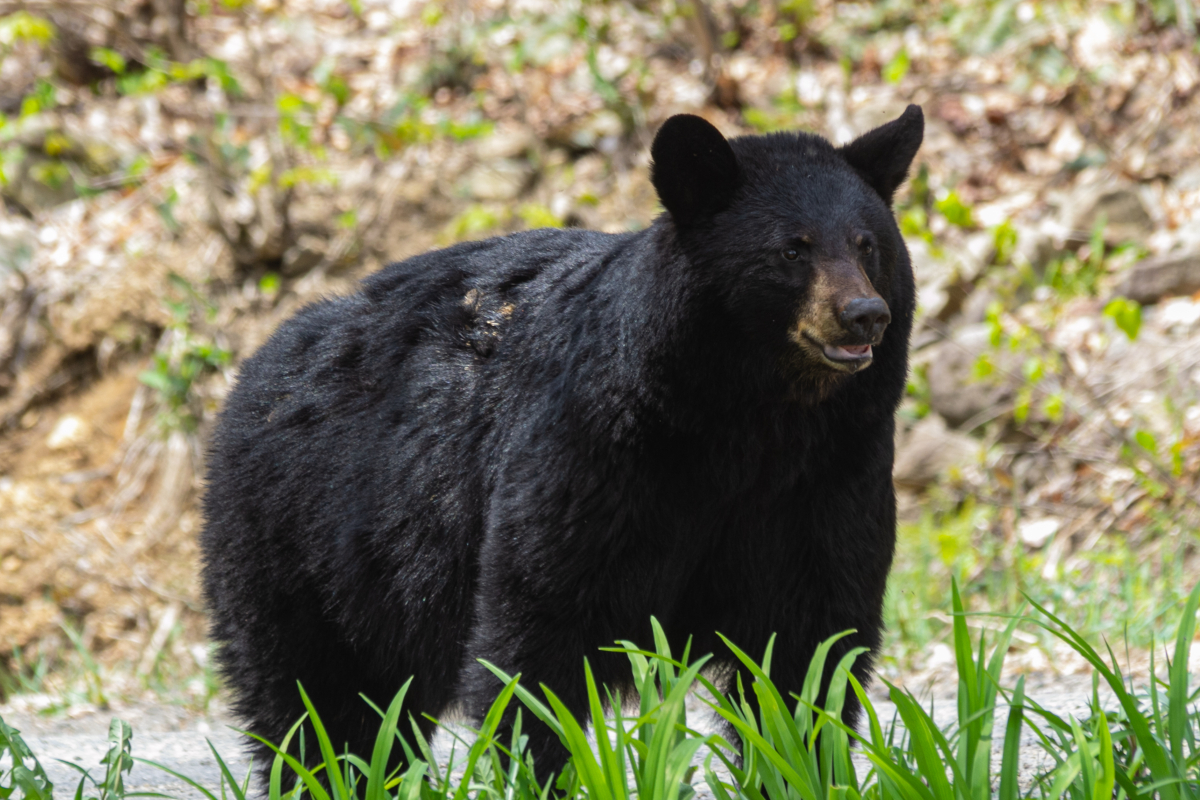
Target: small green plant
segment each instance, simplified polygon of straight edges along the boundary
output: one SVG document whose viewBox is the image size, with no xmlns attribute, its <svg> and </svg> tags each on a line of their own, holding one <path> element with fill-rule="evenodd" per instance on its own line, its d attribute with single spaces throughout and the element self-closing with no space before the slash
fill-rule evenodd
<svg viewBox="0 0 1200 800">
<path fill-rule="evenodd" d="M 171 315 L 171 321 L 158 352 L 154 355 L 152 368 L 139 373 L 139 380 L 157 392 L 163 409 L 158 419 L 165 431 L 179 429 L 188 432 L 195 429 L 198 414 L 192 394 L 193 385 L 204 376 L 227 365 L 231 359 L 231 352 L 194 333 L 192 326 L 195 314 L 200 310 L 211 316 L 216 309 L 184 279 L 172 273 L 169 278 L 172 287 L 183 295 L 182 300 L 165 300 Z"/>
<path fill-rule="evenodd" d="M 883 67 L 881 75 L 886 82 L 894 84 L 900 82 L 908 72 L 911 66 L 911 60 L 906 48 L 901 47 L 890 61 Z"/>
<path fill-rule="evenodd" d="M 963 201 L 957 192 L 951 191 L 934 203 L 934 207 L 952 225 L 963 228 L 974 228 L 975 224 L 972 207 Z"/>
<path fill-rule="evenodd" d="M 99 781 L 91 775 L 90 771 L 71 762 L 65 761 L 60 762 L 78 771 L 81 776 L 74 795 L 77 800 L 119 800 L 141 794 L 126 792 L 125 781 L 134 765 L 132 754 L 132 727 L 126 722 L 115 717 L 110 724 L 108 738 L 109 748 L 101 762 L 104 769 L 104 776 Z M 91 790 L 87 787 L 90 782 Z"/>
<path fill-rule="evenodd" d="M 1107 303 L 1103 311 L 1104 315 L 1113 320 L 1114 324 L 1131 340 L 1136 340 L 1142 323 L 1141 305 L 1135 301 L 1122 297 L 1117 297 Z"/>
<path fill-rule="evenodd" d="M 56 33 L 54 25 L 49 21 L 23 10 L 0 17 L 0 54 L 24 42 L 30 42 L 38 46 L 43 46 L 49 43 L 54 37 Z"/>
<path fill-rule="evenodd" d="M 992 229 L 993 237 L 993 266 L 1004 266 L 1012 263 L 1019 237 L 1015 227 L 1010 220 L 1006 220 Z"/>
<path fill-rule="evenodd" d="M 0 798 L 7 800 L 13 796 L 27 800 L 52 800 L 53 786 L 40 763 L 23 740 L 19 731 L 9 726 L 0 717 Z"/>
</svg>

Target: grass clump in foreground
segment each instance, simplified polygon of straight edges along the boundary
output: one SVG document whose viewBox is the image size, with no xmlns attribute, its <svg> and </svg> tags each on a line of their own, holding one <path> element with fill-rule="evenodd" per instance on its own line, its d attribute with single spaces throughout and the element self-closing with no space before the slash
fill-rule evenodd
<svg viewBox="0 0 1200 800">
<path fill-rule="evenodd" d="M 1200 800 L 1200 720 L 1187 669 L 1200 591 L 1197 585 L 1184 605 L 1165 679 L 1153 677 L 1146 689 L 1136 692 L 1106 645 L 1107 658 L 1056 616 L 1034 602 L 1037 616 L 1013 617 L 991 643 L 971 637 L 957 586 L 953 592 L 953 636 L 958 672 L 957 716 L 941 727 L 912 695 L 888 684 L 897 717 L 884 724 L 849 668 L 861 651 L 849 652 L 835 667 L 824 709 L 814 704 L 833 637 L 816 652 L 801 694 L 785 699 L 770 681 L 770 646 L 760 664 L 729 644 L 754 680 L 724 696 L 700 673 L 710 657 L 675 660 L 657 623 L 654 652 L 623 642 L 640 696 L 636 714 L 625 712 L 619 698 L 596 684 L 585 661 L 591 720 L 574 718 L 553 693 L 542 687 L 542 697 L 493 668 L 507 683 L 466 752 L 450 769 L 440 769 L 428 744 L 413 725 L 411 742 L 400 721 L 407 684 L 385 710 L 372 754 L 339 754 L 323 730 L 317 710 L 304 698 L 322 760 L 311 772 L 286 752 L 300 722 L 280 745 L 270 773 L 269 798 L 332 800 L 628 800 L 693 800 L 696 755 L 706 746 L 702 777 L 717 800 L 900 798 L 904 800 L 1013 800 L 1017 797 L 1137 800 Z M 1061 718 L 1026 696 L 1023 676 L 1009 693 L 998 684 L 1010 637 L 1021 622 L 1038 626 L 1068 644 L 1093 667 L 1093 692 L 1087 719 Z M 524 752 L 519 718 L 511 742 L 496 739 L 501 716 L 514 699 L 557 732 L 572 755 L 564 773 L 539 783 Z M 51 798 L 53 787 L 19 733 L 0 722 L 0 798 Z M 129 795 L 123 781 L 131 764 L 128 725 L 114 720 L 103 780 L 84 774 L 72 795 L 77 799 L 118 800 Z M 684 699 L 697 683 L 713 694 L 712 710 L 733 725 L 741 739 L 739 767 L 729 742 L 688 728 Z M 212 800 L 244 800 L 249 793 L 249 776 L 239 781 L 213 750 L 224 776 L 216 794 L 185 776 L 156 764 Z M 1046 756 L 1047 767 L 1024 777 L 1017 771 L 1022 727 L 1029 726 Z M 839 713 L 850 690 L 862 701 L 867 719 L 861 734 L 842 724 Z M 992 725 L 1005 704 L 1011 706 L 999 751 L 993 754 Z M 1115 709 L 1103 709 L 1098 692 L 1101 682 L 1114 694 Z M 404 766 L 388 771 L 395 747 L 403 749 Z M 299 776 L 293 786 L 282 786 L 285 764 Z M 856 745 L 868 765 L 857 769 L 850 756 Z M 585 732 L 588 723 L 603 734 L 590 741 Z M 749 691 L 758 699 L 757 714 L 746 699 Z M 723 764 L 732 781 L 721 778 L 715 767 Z"/>
</svg>

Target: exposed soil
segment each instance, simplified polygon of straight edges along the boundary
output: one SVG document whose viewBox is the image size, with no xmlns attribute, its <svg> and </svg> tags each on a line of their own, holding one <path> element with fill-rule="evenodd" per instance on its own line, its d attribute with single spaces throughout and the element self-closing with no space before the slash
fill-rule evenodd
<svg viewBox="0 0 1200 800">
<path fill-rule="evenodd" d="M 82 15 L 72 4 L 37 3 L 62 34 L 46 47 L 16 44 L 2 62 L 0 102 L 11 119 L 0 144 L 20 143 L 29 156 L 2 191 L 8 212 L 0 220 L 0 662 L 5 687 L 75 697 L 86 682 L 78 651 L 94 657 L 114 703 L 157 687 L 199 706 L 212 692 L 196 574 L 204 441 L 239 364 L 299 305 L 351 286 L 384 263 L 454 241 L 543 224 L 573 224 L 614 232 L 648 224 L 657 207 L 646 173 L 652 131 L 673 112 L 702 113 L 730 135 L 777 127 L 812 129 L 840 142 L 894 116 L 910 101 L 923 104 L 928 128 L 918 170 L 898 209 L 926 215 L 909 233 L 923 309 L 913 343 L 916 389 L 903 410 L 897 480 L 908 519 L 933 503 L 978 498 L 1001 509 L 980 534 L 1012 553 L 1044 555 L 1044 570 L 1068 575 L 1092 569 L 1086 557 L 1108 539 L 1142 552 L 1171 547 L 1188 560 L 1200 508 L 1200 171 L 1200 83 L 1193 32 L 1138 14 L 1121 28 L 1099 8 L 1085 16 L 1033 18 L 1010 39 L 982 44 L 985 19 L 947 26 L 915 4 L 909 21 L 870 20 L 872 5 L 816 1 L 808 20 L 783 20 L 776 3 L 714 2 L 707 22 L 651 3 L 570 4 L 469 0 L 451 5 L 363 1 L 361 14 L 334 0 L 263 1 L 238 12 L 217 4 L 208 15 L 164 20 L 143 0 L 111 0 Z M 155 92 L 118 92 L 116 75 L 86 58 L 90 47 L 108 47 L 146 75 L 154 47 L 179 64 L 201 53 L 220 58 L 242 85 L 237 95 L 215 75 L 171 82 Z M 205 366 L 179 407 L 138 377 L 162 359 L 172 370 L 200 345 L 229 350 L 230 361 Z M 1104 308 L 1118 294 L 1147 304 L 1138 341 L 1127 340 Z M 311 147 L 279 154 L 282 107 L 301 101 Z M 1079 290 L 1050 286 L 1045 275 L 1060 263 L 1096 265 Z M 19 119 L 21 104 L 43 79 L 58 88 L 53 109 Z M 76 178 L 58 189 L 36 179 L 34 167 L 58 158 Z M 378 141 L 356 138 L 355 120 L 392 120 Z M 1004 339 L 986 381 L 975 374 L 993 333 Z M 1012 254 L 997 247 L 996 227 L 1007 221 L 1019 237 Z M 325 62 L 347 88 L 344 104 L 317 69 Z M 246 167 L 217 163 L 217 145 L 246 155 Z M 950 191 L 972 210 L 972 219 L 951 222 Z M 328 171 L 285 188 L 284 169 Z M 1029 378 L 1034 355 L 1051 365 L 1045 378 Z M 903 50 L 907 71 L 889 72 Z"/>
</svg>

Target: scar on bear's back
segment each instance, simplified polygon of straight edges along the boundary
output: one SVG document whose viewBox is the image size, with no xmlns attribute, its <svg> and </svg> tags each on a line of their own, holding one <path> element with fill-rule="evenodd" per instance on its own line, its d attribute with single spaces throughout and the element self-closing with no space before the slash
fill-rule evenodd
<svg viewBox="0 0 1200 800">
<path fill-rule="evenodd" d="M 516 307 L 513 302 L 483 291 L 477 288 L 473 288 L 466 292 L 461 302 L 465 317 L 462 335 L 464 345 L 483 357 L 491 356 L 501 338 L 504 324 L 512 317 Z"/>
</svg>

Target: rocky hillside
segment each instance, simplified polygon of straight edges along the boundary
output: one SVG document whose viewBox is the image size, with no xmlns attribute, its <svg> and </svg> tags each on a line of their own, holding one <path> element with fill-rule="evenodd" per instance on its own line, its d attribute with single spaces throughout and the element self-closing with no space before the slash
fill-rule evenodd
<svg viewBox="0 0 1200 800">
<path fill-rule="evenodd" d="M 196 676 L 188 691 L 206 697 L 203 613 L 196 595 L 196 538 L 205 435 L 241 361 L 299 304 L 339 291 L 386 262 L 461 239 L 556 224 L 620 231 L 647 225 L 658 210 L 646 169 L 654 129 L 674 112 L 701 113 L 729 135 L 801 127 L 842 142 L 919 102 L 927 115 L 927 139 L 896 209 L 918 268 L 921 307 L 895 474 L 906 519 L 957 514 L 966 506 L 991 508 L 970 533 L 977 578 L 996 560 L 1028 556 L 1050 578 L 1101 568 L 1088 556 L 1116 541 L 1143 563 L 1188 565 L 1200 511 L 1200 61 L 1194 3 L 1156 0 L 835 3 L 830 0 L 454 0 L 196 0 L 0 0 L 0 548 L 0 656 L 8 666 L 1 687 L 49 690 L 89 675 L 88 698 Z"/>
</svg>

